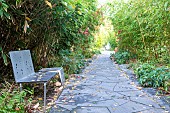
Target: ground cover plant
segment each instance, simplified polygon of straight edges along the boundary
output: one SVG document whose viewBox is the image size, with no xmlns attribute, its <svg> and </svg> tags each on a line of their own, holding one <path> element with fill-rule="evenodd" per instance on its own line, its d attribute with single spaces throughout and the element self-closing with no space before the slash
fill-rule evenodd
<svg viewBox="0 0 170 113">
<path fill-rule="evenodd" d="M 169 91 L 170 86 L 169 82 L 170 78 L 169 74 L 170 76 L 170 69 L 167 67 L 162 67 L 164 66 L 158 67 L 154 66 L 153 64 L 145 63 L 139 66 L 139 67 L 135 69 L 135 72 L 139 80 L 139 82 L 142 86 L 149 87 L 153 87 L 158 88 L 162 87 L 165 91 Z"/>
<path fill-rule="evenodd" d="M 130 54 L 127 52 L 121 52 L 119 51 L 117 52 L 111 56 L 115 59 L 116 63 L 120 64 L 124 64 L 128 63 L 128 62 L 130 59 Z"/>
<path fill-rule="evenodd" d="M 30 106 L 31 104 L 31 99 L 32 101 L 31 97 L 30 97 L 26 99 L 25 99 L 27 95 L 32 93 L 31 91 L 25 90 L 24 90 L 20 92 L 18 88 L 13 84 L 7 83 L 5 84 L 0 84 L 4 86 L 3 90 L 1 87 L 0 92 L 1 92 L 0 95 L 0 112 L 3 113 L 9 113 L 7 112 L 14 113 L 23 113 L 32 111 Z"/>
</svg>

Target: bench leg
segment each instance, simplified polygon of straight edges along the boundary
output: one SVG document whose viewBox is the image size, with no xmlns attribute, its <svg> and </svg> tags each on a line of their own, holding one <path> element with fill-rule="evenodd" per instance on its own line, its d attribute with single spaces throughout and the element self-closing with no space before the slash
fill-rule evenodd
<svg viewBox="0 0 170 113">
<path fill-rule="evenodd" d="M 44 113 L 46 112 L 46 83 L 44 83 Z"/>
<path fill-rule="evenodd" d="M 64 72 L 63 68 L 59 71 L 58 71 L 62 85 L 64 86 L 65 79 Z"/>
<path fill-rule="evenodd" d="M 19 83 L 20 91 L 21 93 L 22 89 L 22 83 Z M 22 96 L 20 99 L 21 102 L 23 102 Z"/>
<path fill-rule="evenodd" d="M 20 91 L 22 91 L 22 83 L 18 84 L 20 85 Z"/>
</svg>

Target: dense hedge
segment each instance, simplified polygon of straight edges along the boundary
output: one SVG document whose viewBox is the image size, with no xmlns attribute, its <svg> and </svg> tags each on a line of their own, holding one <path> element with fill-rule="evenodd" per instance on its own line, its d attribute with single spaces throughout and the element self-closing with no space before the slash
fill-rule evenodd
<svg viewBox="0 0 170 113">
<path fill-rule="evenodd" d="M 80 0 L 52 0 L 48 1 L 40 0 L 36 1 L 32 0 L 1 0 L 0 3 L 0 50 L 1 55 L 0 60 L 0 67 L 1 77 L 6 78 L 12 78 L 8 76 L 11 74 L 12 67 L 11 69 L 10 61 L 8 56 L 8 52 L 14 50 L 30 49 L 32 53 L 34 64 L 36 69 L 43 67 L 52 66 L 64 66 L 66 73 L 73 73 L 77 72 L 83 64 L 83 59 L 86 57 L 90 57 L 94 53 L 93 49 L 89 49 L 90 47 L 93 48 L 94 44 L 94 38 L 92 34 L 95 30 L 95 26 L 100 25 L 100 18 L 102 14 L 99 9 L 96 8 L 96 0 L 85 0 L 87 1 Z"/>
<path fill-rule="evenodd" d="M 119 50 L 128 51 L 132 54 L 133 54 L 137 55 L 139 60 L 144 61 L 153 61 L 162 64 L 169 64 L 170 62 L 170 45 L 169 47 L 170 41 L 170 2 L 166 0 L 129 0 L 128 2 L 116 1 L 112 3 L 110 3 L 111 17 L 115 32 L 119 41 Z"/>
</svg>

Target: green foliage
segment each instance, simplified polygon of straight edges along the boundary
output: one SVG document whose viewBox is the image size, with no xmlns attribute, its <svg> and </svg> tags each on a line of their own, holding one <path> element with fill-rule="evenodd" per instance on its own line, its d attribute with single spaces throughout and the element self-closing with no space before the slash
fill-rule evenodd
<svg viewBox="0 0 170 113">
<path fill-rule="evenodd" d="M 7 56 L 8 52 L 12 50 L 30 49 L 32 53 L 34 64 L 36 70 L 42 67 L 52 66 L 50 67 L 58 66 L 63 66 L 65 71 L 69 73 L 78 73 L 80 68 L 83 64 L 83 58 L 90 57 L 99 49 L 95 47 L 96 40 L 93 35 L 96 29 L 96 27 L 100 25 L 102 21 L 100 19 L 102 16 L 101 10 L 97 8 L 96 4 L 96 0 L 52 0 L 47 2 L 43 0 L 33 1 L 19 0 L 15 1 L 11 0 L 1 0 L 0 2 L 7 5 L 0 5 L 0 15 L 1 13 L 0 22 L 1 26 L 0 29 L 0 33 L 2 37 L 0 37 L 0 53 L 2 57 L 0 57 L 0 67 L 1 73 L 4 77 L 10 79 L 14 77 L 8 76 L 13 72 L 8 69 L 12 69 Z M 3 15 L 6 13 L 10 14 L 10 20 Z"/>
<path fill-rule="evenodd" d="M 140 66 L 135 70 L 138 77 L 139 78 L 143 75 L 145 75 L 149 73 L 154 69 L 155 69 L 155 66 L 151 65 L 147 63 L 145 63 Z"/>
<path fill-rule="evenodd" d="M 119 51 L 127 51 L 133 55 L 133 53 L 136 61 L 136 57 L 138 61 L 145 62 L 154 62 L 157 66 L 147 63 L 145 63 L 136 68 L 135 69 L 135 73 L 136 73 L 140 83 L 144 86 L 155 87 L 164 87 L 165 90 L 168 90 L 170 81 L 169 83 L 170 76 L 169 67 L 160 67 L 160 65 L 169 65 L 170 59 L 170 50 L 169 46 L 170 40 L 170 14 L 169 16 L 170 10 L 170 2 L 166 0 L 137 0 L 122 1 L 116 0 L 112 3 L 109 3 L 107 7 L 110 8 L 110 18 L 114 27 L 115 34 L 117 38 Z M 118 51 L 117 56 L 115 53 L 115 57 L 118 57 L 120 60 L 117 61 L 121 63 L 126 61 L 124 60 L 122 61 L 121 55 Z"/>
<path fill-rule="evenodd" d="M 117 52 L 114 54 L 113 55 L 115 61 L 119 64 L 124 64 L 128 62 L 130 58 L 130 53 L 128 52 L 124 52 L 118 51 L 120 52 Z M 112 55 L 111 54 L 111 56 L 112 56 Z"/>
<path fill-rule="evenodd" d="M 67 74 L 65 74 L 65 79 L 69 79 L 69 75 Z"/>
<path fill-rule="evenodd" d="M 5 55 L 2 49 L 2 46 L 0 44 L 0 52 L 3 59 L 5 65 L 7 65 L 8 64 L 6 54 Z"/>
<path fill-rule="evenodd" d="M 116 37 L 114 35 L 116 34 L 112 31 L 110 34 L 110 36 L 108 40 L 108 41 L 110 44 L 112 50 L 114 50 L 118 45 L 116 41 Z"/>
<path fill-rule="evenodd" d="M 170 69 L 166 67 L 156 67 L 151 64 L 145 63 L 139 66 L 139 67 L 135 69 L 135 74 L 136 72 L 139 81 L 142 86 L 152 87 L 159 88 L 157 87 L 162 87 L 167 91 L 170 86 L 168 81 L 170 80 Z"/>
<path fill-rule="evenodd" d="M 5 0 L 0 0 L 0 16 L 1 18 L 5 18 L 10 19 L 10 15 L 7 11 L 7 10 L 9 7 L 6 2 Z"/>
<path fill-rule="evenodd" d="M 28 92 L 29 91 L 24 90 L 20 92 L 18 90 L 14 89 L 12 89 L 12 86 L 8 84 L 5 85 L 7 85 L 5 89 L 1 90 L 0 97 L 0 112 L 3 113 L 9 113 L 7 112 L 14 113 L 25 113 L 26 109 L 25 109 L 28 104 L 29 103 L 24 100 L 24 99 L 26 96 Z"/>
<path fill-rule="evenodd" d="M 169 16 L 170 10 L 170 2 L 166 0 L 130 0 L 126 3 L 122 1 L 116 0 L 114 2 L 109 4 L 110 8 L 110 13 L 115 32 L 119 41 L 118 46 L 120 51 L 121 50 L 128 51 L 131 53 L 137 54 L 138 55 L 138 59 L 142 61 L 149 61 L 151 60 L 158 63 L 167 64 L 170 62 L 170 54 L 169 56 L 170 50 L 169 46 L 170 40 L 170 14 Z"/>
<path fill-rule="evenodd" d="M 83 68 L 84 64 L 84 61 L 85 63 L 84 58 L 84 57 L 81 53 L 81 51 L 78 52 L 80 53 L 76 53 L 72 52 L 68 55 L 64 55 L 63 54 L 62 59 L 64 59 L 62 62 L 62 66 L 66 68 L 66 72 L 69 74 L 74 73 L 79 73 L 79 72 L 82 66 Z"/>
</svg>

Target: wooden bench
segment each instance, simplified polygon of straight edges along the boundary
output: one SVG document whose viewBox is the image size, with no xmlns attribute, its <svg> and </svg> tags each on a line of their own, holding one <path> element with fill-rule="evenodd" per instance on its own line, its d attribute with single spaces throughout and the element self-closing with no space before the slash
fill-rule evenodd
<svg viewBox="0 0 170 113">
<path fill-rule="evenodd" d="M 22 83 L 43 83 L 44 85 L 44 113 L 46 110 L 46 85 L 49 80 L 56 75 L 59 74 L 62 85 L 64 85 L 65 80 L 63 68 L 62 67 L 50 68 L 44 68 L 38 71 L 39 72 L 34 72 L 34 69 L 31 56 L 30 50 L 23 50 L 19 51 L 13 51 L 9 52 L 13 69 L 13 71 L 16 83 L 19 83 L 20 85 L 20 90 L 22 90 Z"/>
</svg>

